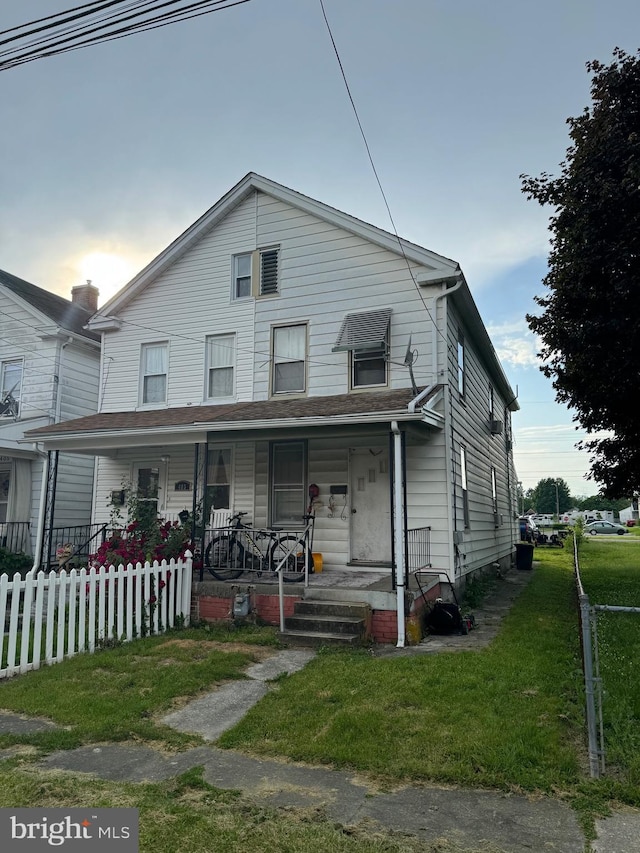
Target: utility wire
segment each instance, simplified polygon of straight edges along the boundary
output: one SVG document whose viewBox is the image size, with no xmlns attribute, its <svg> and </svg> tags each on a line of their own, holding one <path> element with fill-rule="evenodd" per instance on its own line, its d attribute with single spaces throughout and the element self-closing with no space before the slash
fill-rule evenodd
<svg viewBox="0 0 640 853">
<path fill-rule="evenodd" d="M 0 72 L 35 60 L 60 54 L 135 34 L 226 9 L 249 2 L 249 0 L 199 0 L 176 9 L 165 8 L 184 2 L 184 0 L 165 0 L 159 4 L 156 0 L 143 0 L 142 3 L 126 5 L 122 11 L 138 10 L 126 15 L 107 15 L 74 28 L 60 29 L 49 37 L 0 52 Z M 165 9 L 162 13 L 141 21 L 133 21 L 134 18 L 161 10 Z M 56 24 L 51 24 L 41 29 L 55 29 Z M 128 22 L 125 26 L 115 29 L 120 24 Z M 93 14 L 98 10 L 94 9 L 85 15 Z M 15 40 L 11 38 L 7 42 Z"/>
<path fill-rule="evenodd" d="M 323 0 L 319 0 L 322 13 L 344 84 L 367 154 L 373 172 L 385 206 L 395 236 L 413 282 L 424 307 L 437 333 L 445 342 L 448 349 L 450 346 L 448 339 L 439 329 L 416 280 L 408 258 L 405 252 L 403 241 L 400 237 L 384 190 L 370 148 L 347 78 L 326 12 Z"/>
</svg>

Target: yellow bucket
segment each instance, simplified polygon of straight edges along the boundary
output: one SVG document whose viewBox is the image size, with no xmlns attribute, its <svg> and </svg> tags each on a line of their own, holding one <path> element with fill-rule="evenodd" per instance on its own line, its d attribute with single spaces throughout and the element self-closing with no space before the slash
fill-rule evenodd
<svg viewBox="0 0 640 853">
<path fill-rule="evenodd" d="M 313 553 L 312 555 L 313 559 L 314 573 L 321 573 L 323 569 L 323 557 L 321 553 Z"/>
</svg>

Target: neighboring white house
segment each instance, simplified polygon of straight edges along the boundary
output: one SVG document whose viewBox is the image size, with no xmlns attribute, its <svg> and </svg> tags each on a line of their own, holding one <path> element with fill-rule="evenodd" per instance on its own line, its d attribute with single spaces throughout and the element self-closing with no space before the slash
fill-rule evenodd
<svg viewBox="0 0 640 853">
<path fill-rule="evenodd" d="M 0 270 L 0 545 L 12 551 L 35 555 L 40 516 L 45 503 L 41 498 L 47 489 L 55 492 L 55 516 L 49 519 L 49 526 L 63 527 L 90 523 L 93 488 L 93 460 L 63 453 L 54 455 L 51 468 L 49 455 L 40 447 L 23 439 L 25 431 L 95 412 L 97 408 L 100 336 L 84 328 L 95 308 L 97 291 L 89 284 L 74 288 L 72 302 Z"/>
<path fill-rule="evenodd" d="M 396 563 L 404 560 L 404 541 L 422 541 L 430 551 L 424 563 L 455 584 L 470 572 L 512 559 L 516 534 L 516 484 L 512 455 L 511 413 L 519 408 L 457 263 L 251 172 L 94 315 L 87 328 L 102 335 L 102 395 L 98 414 L 37 429 L 31 436 L 49 448 L 98 458 L 92 521 L 109 522 L 109 497 L 127 482 L 169 518 L 195 505 L 243 511 L 254 526 L 298 526 L 308 506 L 310 484 L 316 520 L 314 551 L 322 553 L 325 572 L 390 569 L 395 546 Z M 411 552 L 408 568 L 418 568 Z"/>
</svg>

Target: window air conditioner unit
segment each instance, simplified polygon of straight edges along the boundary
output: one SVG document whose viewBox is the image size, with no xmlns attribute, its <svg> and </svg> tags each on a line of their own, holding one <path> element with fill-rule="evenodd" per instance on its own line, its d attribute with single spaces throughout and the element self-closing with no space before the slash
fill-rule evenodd
<svg viewBox="0 0 640 853">
<path fill-rule="evenodd" d="M 490 429 L 492 435 L 498 435 L 502 434 L 503 430 L 503 426 L 502 421 L 494 419 L 490 419 Z"/>
</svg>

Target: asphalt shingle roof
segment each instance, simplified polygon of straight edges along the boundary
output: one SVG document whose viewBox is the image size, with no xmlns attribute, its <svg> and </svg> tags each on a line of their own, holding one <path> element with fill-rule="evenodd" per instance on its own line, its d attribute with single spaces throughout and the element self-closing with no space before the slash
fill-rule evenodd
<svg viewBox="0 0 640 853">
<path fill-rule="evenodd" d="M 62 297 L 43 289 L 0 269 L 0 284 L 6 287 L 33 307 L 48 317 L 58 326 L 70 332 L 94 341 L 100 341 L 99 335 L 84 328 L 92 314 L 86 309 Z"/>
<path fill-rule="evenodd" d="M 393 414 L 406 413 L 408 405 L 415 395 L 410 388 L 360 394 L 346 394 L 295 399 L 276 399 L 205 406 L 194 406 L 138 411 L 102 413 L 71 420 L 27 432 L 26 436 L 35 439 L 53 434 L 58 434 L 121 430 L 141 430 L 172 426 L 209 425 L 214 428 L 217 423 L 247 422 L 247 427 L 251 427 L 251 422 L 284 419 L 327 418 L 332 416 L 367 415 L 389 412 L 390 418 Z"/>
</svg>

